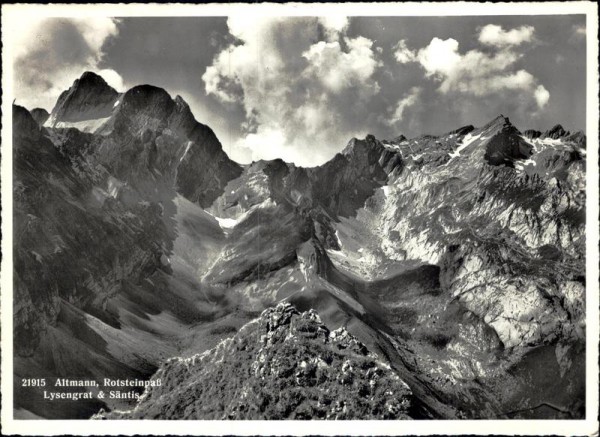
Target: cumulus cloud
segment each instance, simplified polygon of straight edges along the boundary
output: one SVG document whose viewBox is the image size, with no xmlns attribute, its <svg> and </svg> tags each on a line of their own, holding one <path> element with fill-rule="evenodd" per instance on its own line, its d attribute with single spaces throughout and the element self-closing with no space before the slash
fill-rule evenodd
<svg viewBox="0 0 600 437">
<path fill-rule="evenodd" d="M 394 56 L 397 62 L 403 64 L 416 61 L 416 54 L 413 50 L 409 49 L 407 45 L 406 40 L 402 39 L 394 46 Z"/>
<path fill-rule="evenodd" d="M 218 54 L 202 76 L 206 93 L 227 104 L 242 105 L 246 115 L 245 131 L 241 139 L 234 144 L 232 158 L 244 161 L 279 157 L 303 165 L 316 165 L 330 158 L 343 147 L 351 135 L 359 135 L 367 132 L 365 111 L 360 103 L 378 93 L 380 84 L 372 77 L 381 64 L 372 40 L 359 36 L 350 37 L 345 33 L 349 23 L 346 18 L 334 20 L 308 17 L 265 17 L 257 22 L 233 16 L 228 19 L 229 32 L 238 40 Z"/>
<path fill-rule="evenodd" d="M 103 55 L 102 48 L 106 41 L 118 34 L 117 19 L 104 17 L 92 18 L 49 18 L 24 22 L 20 31 L 12 41 L 15 94 L 18 104 L 31 108 L 38 106 L 51 110 L 59 94 L 70 86 L 85 70 L 96 70 L 112 86 L 122 90 L 124 81 L 117 72 L 111 69 L 104 69 L 100 67 Z"/>
<path fill-rule="evenodd" d="M 439 83 L 438 91 L 442 94 L 468 95 L 480 97 L 512 92 L 518 93 L 521 100 L 525 96 L 537 104 L 538 109 L 544 108 L 549 99 L 549 93 L 532 74 L 525 70 L 517 68 L 518 61 L 522 58 L 522 54 L 515 50 L 515 47 L 530 39 L 534 32 L 530 25 L 508 31 L 494 25 L 489 25 L 481 28 L 480 41 L 493 46 L 497 49 L 491 52 L 474 49 L 462 54 L 459 49 L 459 42 L 451 38 L 445 40 L 435 37 L 427 46 L 415 51 L 411 50 L 403 44 L 398 43 L 402 53 L 413 53 L 408 58 L 401 56 L 400 62 L 408 60 L 419 63 L 425 71 L 425 75 Z"/>
<path fill-rule="evenodd" d="M 428 46 L 420 50 L 415 60 L 418 61 L 425 70 L 428 76 L 432 76 L 437 75 L 444 78 L 452 80 L 461 63 L 461 57 L 458 52 L 459 42 L 453 39 L 442 40 L 436 37 L 432 39 Z M 442 89 L 447 91 L 448 82 L 442 84 Z"/>
<path fill-rule="evenodd" d="M 414 87 L 400 100 L 399 100 L 394 110 L 394 113 L 388 121 L 388 125 L 393 125 L 403 120 L 405 111 L 409 107 L 413 106 L 419 102 L 420 95 L 423 89 L 419 87 Z"/>
<path fill-rule="evenodd" d="M 530 26 L 524 26 L 506 31 L 501 26 L 493 24 L 488 24 L 480 29 L 478 40 L 483 44 L 497 47 L 516 46 L 520 45 L 526 42 L 531 42 L 534 35 L 534 27 Z"/>
<path fill-rule="evenodd" d="M 308 66 L 303 73 L 306 77 L 319 79 L 324 87 L 333 92 L 338 93 L 353 86 L 369 86 L 369 81 L 379 63 L 375 58 L 375 54 L 372 49 L 373 41 L 360 36 L 353 39 L 344 38 L 348 50 L 344 51 L 338 41 L 330 42 L 321 41 L 313 45 L 301 55 L 308 61 Z"/>
</svg>

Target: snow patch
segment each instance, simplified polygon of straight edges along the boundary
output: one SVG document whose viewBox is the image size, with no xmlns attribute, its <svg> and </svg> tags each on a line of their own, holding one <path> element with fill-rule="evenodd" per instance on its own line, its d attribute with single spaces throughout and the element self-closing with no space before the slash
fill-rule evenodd
<svg viewBox="0 0 600 437">
<path fill-rule="evenodd" d="M 527 143 L 533 147 L 535 154 L 542 149 L 550 147 L 555 149 L 559 149 L 561 148 L 566 149 L 570 149 L 571 147 L 570 145 L 563 142 L 562 139 L 540 138 L 531 139 L 521 135 L 521 138 Z"/>
<path fill-rule="evenodd" d="M 400 149 L 399 145 L 391 143 L 383 142 L 385 143 L 382 143 L 385 148 L 389 150 L 395 151 L 399 151 Z"/>
<path fill-rule="evenodd" d="M 74 128 L 87 133 L 94 133 L 108 121 L 111 117 L 105 117 L 103 118 L 93 119 L 76 122 L 65 122 L 61 121 L 57 123 L 54 127 L 59 128 Z"/>
<path fill-rule="evenodd" d="M 109 176 L 108 181 L 107 187 L 107 191 L 108 195 L 114 198 L 116 198 L 119 192 L 119 191 L 124 184 L 124 183 L 117 179 L 112 176 Z"/>
<path fill-rule="evenodd" d="M 217 216 L 206 210 L 204 211 L 212 217 L 218 222 L 220 227 L 225 230 L 229 230 L 235 227 L 240 223 L 246 219 L 249 215 L 257 209 L 262 209 L 271 207 L 275 205 L 275 202 L 269 198 L 258 204 L 254 205 L 249 209 L 236 217 L 221 217 Z"/>
<path fill-rule="evenodd" d="M 192 141 L 188 141 L 186 145 L 186 146 L 185 150 L 180 159 L 180 161 L 181 163 L 189 151 L 191 146 L 193 143 Z"/>
<path fill-rule="evenodd" d="M 474 142 L 480 138 L 481 134 L 475 135 L 474 136 L 469 133 L 462 139 L 461 144 L 454 152 L 449 153 L 450 158 L 455 158 L 460 156 L 460 152 L 462 151 Z M 483 137 L 482 140 L 487 138 Z"/>
<path fill-rule="evenodd" d="M 222 229 L 223 228 L 234 228 L 240 221 L 240 219 L 225 218 L 215 217 Z"/>
<path fill-rule="evenodd" d="M 523 171 L 526 166 L 531 165 L 535 167 L 537 164 L 534 160 L 530 159 L 525 159 L 527 160 L 515 160 L 514 163 L 515 168 L 519 173 Z"/>
</svg>

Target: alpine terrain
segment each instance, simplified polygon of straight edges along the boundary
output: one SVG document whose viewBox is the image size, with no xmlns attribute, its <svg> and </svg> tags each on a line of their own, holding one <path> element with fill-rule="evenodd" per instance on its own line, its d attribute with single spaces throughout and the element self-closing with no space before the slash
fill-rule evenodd
<svg viewBox="0 0 600 437">
<path fill-rule="evenodd" d="M 586 137 L 582 132 L 570 133 L 559 125 L 545 131 L 519 130 L 502 114 L 482 127 L 464 126 L 438 136 L 351 139 L 343 151 L 321 166 L 306 169 L 277 159 L 241 165 L 229 159 L 211 128 L 196 121 L 184 99 L 147 84 L 118 93 L 97 75 L 88 71 L 63 92 L 51 112 L 13 106 L 15 418 L 281 419 L 440 419 L 583 418 L 585 413 L 585 213 Z M 22 387 L 22 379 L 45 378 L 52 390 L 57 379 L 98 381 L 88 391 L 104 390 L 103 380 L 140 380 L 136 397 L 44 400 L 44 387 Z"/>
</svg>

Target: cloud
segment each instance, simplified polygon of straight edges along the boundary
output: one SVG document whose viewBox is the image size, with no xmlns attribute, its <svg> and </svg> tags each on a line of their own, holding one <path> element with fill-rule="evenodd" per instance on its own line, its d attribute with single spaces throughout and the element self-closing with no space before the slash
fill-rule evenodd
<svg viewBox="0 0 600 437">
<path fill-rule="evenodd" d="M 451 38 L 444 40 L 434 37 L 427 46 L 414 52 L 400 42 L 401 53 L 413 53 L 407 58 L 401 56 L 400 62 L 409 59 L 421 65 L 425 72 L 425 76 L 439 83 L 438 93 L 447 95 L 480 97 L 493 95 L 500 96 L 507 92 L 515 92 L 520 101 L 526 96 L 541 109 L 545 106 L 549 98 L 549 93 L 532 74 L 525 70 L 516 68 L 518 62 L 523 56 L 514 48 L 533 35 L 533 28 L 526 26 L 506 32 L 498 26 L 489 25 L 482 28 L 480 38 L 486 43 L 496 47 L 496 51 L 491 52 L 474 49 L 462 54 L 459 50 L 459 42 Z"/>
<path fill-rule="evenodd" d="M 233 90 L 240 82 L 234 77 L 232 78 L 221 74 L 223 65 L 227 63 L 231 60 L 232 54 L 230 50 L 229 53 L 225 52 L 221 52 L 215 62 L 215 64 L 208 67 L 202 77 L 202 78 L 205 83 L 205 90 L 208 95 L 212 94 L 219 98 L 223 102 L 232 103 L 238 101 L 238 98 Z"/>
<path fill-rule="evenodd" d="M 585 40 L 587 34 L 587 30 L 585 25 L 573 25 L 570 40 L 573 41 L 580 41 Z"/>
<path fill-rule="evenodd" d="M 483 44 L 497 47 L 516 46 L 520 45 L 526 42 L 531 42 L 534 35 L 534 27 L 530 26 L 524 26 L 506 31 L 501 26 L 492 24 L 488 24 L 480 29 L 478 40 Z"/>
<path fill-rule="evenodd" d="M 405 110 L 410 107 L 418 103 L 420 99 L 420 95 L 423 89 L 419 87 L 414 87 L 400 100 L 399 100 L 394 110 L 394 113 L 388 121 L 388 125 L 393 125 L 403 120 Z"/>
<path fill-rule="evenodd" d="M 368 113 L 360 104 L 379 93 L 379 84 L 373 77 L 380 66 L 379 54 L 372 41 L 361 36 L 349 37 L 346 33 L 348 22 L 347 18 L 332 20 L 309 17 L 265 17 L 256 22 L 240 17 L 229 17 L 228 22 L 229 32 L 238 41 L 218 53 L 202 77 L 206 93 L 226 104 L 242 106 L 246 117 L 242 137 L 233 145 L 232 158 L 244 161 L 279 157 L 303 165 L 317 165 L 330 158 L 343 147 L 351 135 L 366 134 Z"/>
<path fill-rule="evenodd" d="M 124 81 L 116 71 L 100 67 L 103 56 L 102 48 L 107 41 L 118 34 L 117 19 L 97 17 L 99 18 L 49 18 L 24 22 L 21 30 L 12 42 L 14 55 L 13 59 L 15 94 L 18 103 L 29 108 L 40 106 L 50 110 L 55 103 L 59 94 L 70 86 L 74 80 L 87 70 L 99 71 L 108 83 L 122 90 Z"/>
<path fill-rule="evenodd" d="M 125 91 L 125 85 L 122 77 L 115 70 L 109 69 L 102 69 L 96 72 L 112 87 L 116 90 L 120 92 Z"/>
<path fill-rule="evenodd" d="M 543 108 L 548 103 L 550 96 L 550 94 L 543 85 L 539 85 L 536 89 L 534 95 L 539 108 Z"/>
<path fill-rule="evenodd" d="M 460 66 L 461 62 L 461 57 L 458 52 L 459 42 L 453 39 L 442 40 L 436 37 L 432 39 L 429 45 L 423 49 L 419 50 L 418 55 L 414 60 L 418 61 L 425 70 L 428 76 L 433 76 L 438 75 L 446 78 L 446 84 L 442 84 L 443 89 L 447 90 L 449 82 L 453 81 Z"/>
<path fill-rule="evenodd" d="M 348 18 L 344 16 L 338 15 L 328 15 L 330 16 L 318 17 L 319 22 L 324 28 L 328 38 L 334 40 L 338 38 L 340 34 L 344 33 L 347 29 L 350 22 Z"/>
<path fill-rule="evenodd" d="M 407 47 L 406 40 L 402 39 L 394 46 L 394 56 L 397 62 L 403 64 L 416 61 L 416 53 L 412 50 Z"/>
<path fill-rule="evenodd" d="M 330 42 L 321 41 L 311 46 L 301 55 L 308 61 L 309 65 L 304 71 L 304 75 L 308 78 L 316 78 L 330 91 L 337 93 L 354 86 L 365 86 L 370 87 L 369 81 L 376 69 L 380 64 L 375 58 L 375 54 L 372 49 L 373 41 L 360 36 L 353 39 L 349 38 L 344 38 L 348 51 L 344 51 L 338 41 Z"/>
</svg>

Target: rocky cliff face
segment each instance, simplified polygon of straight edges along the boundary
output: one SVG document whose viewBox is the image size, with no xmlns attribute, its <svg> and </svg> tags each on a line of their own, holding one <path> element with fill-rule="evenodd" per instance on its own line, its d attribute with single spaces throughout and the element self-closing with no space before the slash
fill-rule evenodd
<svg viewBox="0 0 600 437">
<path fill-rule="evenodd" d="M 184 259 L 206 258 L 223 233 L 215 222 L 198 204 L 216 197 L 229 180 L 241 172 L 240 167 L 226 157 L 211 129 L 194 121 L 188 106 L 180 99 L 172 100 L 165 91 L 149 87 L 139 87 L 148 95 L 136 100 L 137 88 L 120 96 L 94 74 L 84 74 L 59 100 L 53 112 L 52 127 L 40 127 L 28 111 L 18 106 L 13 106 L 15 280 L 14 291 L 16 371 L 19 376 L 62 377 L 147 377 L 155 370 L 161 359 L 175 353 L 178 349 L 157 339 L 178 331 L 182 327 L 211 316 L 220 307 L 190 297 L 195 287 L 186 277 L 171 285 L 173 251 L 181 246 L 182 237 L 196 246 L 195 250 L 182 255 Z M 54 410 L 17 389 L 17 405 L 34 412 L 57 417 L 73 417 L 79 407 L 59 403 Z M 60 127 L 63 122 L 88 122 L 99 114 L 109 116 L 98 129 Z M 95 404 L 82 407 L 84 413 L 99 407 Z M 202 234 L 208 235 L 202 242 L 196 242 Z M 187 262 L 177 258 L 177 267 Z M 191 175 L 189 166 L 197 170 Z"/>
<path fill-rule="evenodd" d="M 327 251 L 335 265 L 350 273 L 360 271 L 365 278 L 388 278 L 390 270 L 418 261 L 438 268 L 439 287 L 429 287 L 438 297 L 425 299 L 433 306 L 427 308 L 422 300 L 405 300 L 401 278 L 385 295 L 410 312 L 414 325 L 404 326 L 403 342 L 415 351 L 416 366 L 440 379 L 434 384 L 443 393 L 459 392 L 457 381 L 464 387 L 466 381 L 477 379 L 482 383 L 497 386 L 485 389 L 496 393 L 486 415 L 494 417 L 512 409 L 514 400 L 500 389 L 499 380 L 514 389 L 524 383 L 511 380 L 509 370 L 536 349 L 548 347 L 555 350 L 558 358 L 564 343 L 581 347 L 585 330 L 584 304 L 585 300 L 585 228 L 584 153 L 579 142 L 545 137 L 538 141 L 526 138 L 502 116 L 485 126 L 462 134 L 452 133 L 434 139 L 426 138 L 385 144 L 388 148 L 399 150 L 406 164 L 401 174 L 391 176 L 387 185 L 370 198 L 351 220 L 342 220 L 334 226 L 340 249 Z M 562 377 L 554 380 L 555 372 L 548 372 L 546 383 L 573 388 L 571 379 Z M 432 352 L 417 340 L 419 331 L 435 348 L 445 352 L 441 361 L 439 352 Z M 580 402 L 561 404 L 560 408 L 576 416 Z M 522 405 L 535 406 L 539 393 L 532 391 L 530 400 L 521 399 Z M 557 358 L 560 376 L 574 370 Z M 471 395 L 463 393 L 458 398 L 468 400 Z M 431 355 L 433 365 L 426 362 Z M 581 356 L 576 366 L 583 364 Z M 571 399 L 578 399 L 574 391 Z"/>
<path fill-rule="evenodd" d="M 503 115 L 478 128 L 468 125 L 444 134 L 381 141 L 372 136 L 351 140 L 343 151 L 319 168 L 300 168 L 277 159 L 240 166 L 229 159 L 211 129 L 195 121 L 187 103 L 159 88 L 143 84 L 120 94 L 89 72 L 62 95 L 44 127 L 26 109 L 14 106 L 15 278 L 15 370 L 18 376 L 152 377 L 168 382 L 148 392 L 137 406 L 122 402 L 93 403 L 77 410 L 64 403 L 50 407 L 17 390 L 17 407 L 47 417 L 88 417 L 103 407 L 107 417 L 190 418 L 531 418 L 535 417 L 576 418 L 584 415 L 585 265 L 585 134 L 566 132 L 560 125 L 546 132 L 520 131 Z M 327 387 L 331 396 L 321 398 L 316 387 Z M 392 387 L 399 396 L 388 396 L 382 387 Z M 298 309 L 276 305 L 284 299 Z M 223 402 L 205 402 L 218 396 Z"/>
</svg>

